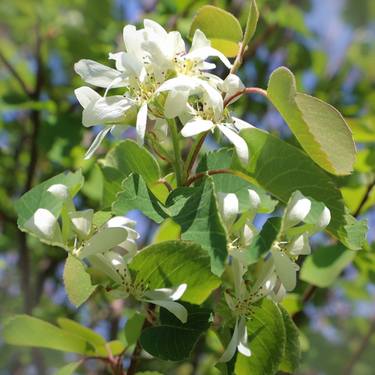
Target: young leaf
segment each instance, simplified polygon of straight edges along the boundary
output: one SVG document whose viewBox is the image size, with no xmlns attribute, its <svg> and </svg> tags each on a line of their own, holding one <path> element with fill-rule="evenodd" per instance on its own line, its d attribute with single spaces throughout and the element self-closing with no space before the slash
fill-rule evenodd
<svg viewBox="0 0 375 375">
<path fill-rule="evenodd" d="M 180 188 L 172 192 L 167 201 L 167 205 L 172 217 L 173 221 L 181 226 L 181 238 L 184 240 L 191 240 L 201 245 L 207 252 L 211 259 L 211 269 L 214 274 L 221 275 L 224 270 L 224 266 L 227 256 L 227 234 L 221 218 L 219 214 L 216 196 L 212 179 L 208 176 L 200 186 L 192 188 Z"/>
<path fill-rule="evenodd" d="M 300 274 L 300 279 L 314 285 L 322 288 L 329 287 L 346 267 L 351 263 L 354 258 L 356 253 L 353 251 L 345 249 L 345 247 L 341 245 L 335 245 L 316 249 L 310 256 L 309 255 L 303 264 Z"/>
<path fill-rule="evenodd" d="M 3 339 L 9 344 L 20 346 L 24 346 L 46 348 L 81 354 L 85 354 L 88 352 L 87 348 L 89 344 L 86 340 L 76 335 L 61 329 L 49 323 L 33 317 L 25 315 L 18 315 L 6 321 L 3 331 Z"/>
<path fill-rule="evenodd" d="M 143 324 L 145 319 L 145 317 L 141 314 L 137 312 L 135 312 L 133 316 L 129 317 L 129 318 L 126 322 L 124 329 L 124 331 L 126 342 L 126 346 L 128 347 L 132 345 L 136 344 L 137 341 L 141 333 Z"/>
<path fill-rule="evenodd" d="M 80 361 L 76 362 L 73 362 L 59 369 L 55 374 L 56 375 L 71 375 L 75 372 L 74 371 L 78 369 L 82 362 Z"/>
<path fill-rule="evenodd" d="M 132 173 L 138 174 L 144 179 L 147 184 L 152 184 L 160 178 L 160 169 L 159 165 L 151 153 L 144 148 L 140 146 L 134 141 L 128 139 L 118 144 L 110 150 L 104 159 L 100 161 L 101 168 L 103 175 L 103 198 L 102 200 L 103 208 L 109 207 L 115 199 L 117 194 L 121 189 L 121 182 Z"/>
<path fill-rule="evenodd" d="M 259 11 L 257 5 L 256 0 L 250 0 L 250 6 L 249 8 L 247 21 L 244 35 L 243 40 L 243 45 L 246 46 L 250 41 L 255 33 L 259 17 Z"/>
<path fill-rule="evenodd" d="M 193 37 L 194 33 L 197 29 L 201 30 L 211 42 L 212 46 L 220 51 L 228 57 L 235 57 L 237 54 L 239 46 L 239 42 L 241 42 L 243 34 L 241 26 L 238 20 L 230 13 L 222 9 L 209 5 L 201 7 L 193 20 L 190 30 L 190 37 Z"/>
<path fill-rule="evenodd" d="M 235 369 L 235 374 L 249 374 L 253 375 L 276 374 L 282 359 L 285 347 L 286 337 L 283 319 L 280 311 L 276 305 L 268 299 L 264 299 L 259 307 L 254 307 L 254 318 L 248 322 L 247 327 L 249 336 L 248 343 L 252 354 L 249 358 L 238 353 Z"/>
<path fill-rule="evenodd" d="M 97 287 L 92 285 L 90 275 L 87 273 L 83 264 L 80 260 L 73 256 L 69 255 L 66 261 L 63 275 L 65 288 L 67 292 L 70 301 L 78 308 L 82 303 L 86 301 L 96 288 Z"/>
<path fill-rule="evenodd" d="M 366 228 L 366 221 L 357 221 L 347 213 L 341 194 L 334 184 L 332 179 L 322 170 L 301 150 L 259 129 L 254 128 L 240 132 L 251 150 L 252 158 L 246 172 L 252 177 L 266 190 L 280 200 L 286 203 L 293 192 L 299 190 L 303 195 L 311 197 L 317 201 L 322 202 L 331 210 L 331 221 L 327 230 L 345 244 L 350 249 L 357 250 L 361 248 L 365 240 Z"/>
<path fill-rule="evenodd" d="M 155 196 L 148 188 L 143 178 L 138 175 L 132 174 L 123 181 L 122 188 L 123 189 L 118 195 L 112 206 L 112 211 L 118 215 L 123 215 L 127 212 L 134 209 L 138 209 L 144 213 L 149 218 L 157 223 L 164 221 L 167 215 L 163 206 Z"/>
<path fill-rule="evenodd" d="M 260 257 L 269 251 L 280 230 L 281 224 L 281 217 L 270 217 L 263 226 L 260 232 L 254 239 L 251 244 L 246 250 L 246 259 L 249 265 L 256 262 L 260 259 Z"/>
<path fill-rule="evenodd" d="M 279 371 L 281 371 L 293 374 L 297 371 L 300 362 L 301 356 L 301 352 L 299 338 L 299 333 L 298 329 L 288 313 L 282 306 L 279 306 L 283 318 L 286 335 L 286 339 L 285 348 L 283 356 L 281 363 L 279 367 Z"/>
<path fill-rule="evenodd" d="M 172 314 L 164 308 L 160 308 L 160 326 L 148 328 L 141 333 L 141 345 L 147 352 L 156 357 L 161 359 L 173 361 L 180 361 L 189 358 L 192 351 L 201 334 L 209 328 L 209 319 L 211 314 L 211 310 L 194 305 L 183 303 L 188 311 L 188 322 L 182 323 Z"/>
<path fill-rule="evenodd" d="M 286 67 L 280 67 L 273 72 L 270 78 L 267 91 L 268 97 L 283 117 L 301 145 L 311 158 L 321 167 L 331 173 L 337 175 L 347 175 L 352 171 L 356 153 L 355 146 L 350 129 L 341 115 L 335 108 L 324 102 L 311 96 L 297 92 L 295 79 L 293 74 Z"/>
<path fill-rule="evenodd" d="M 94 331 L 70 319 L 64 318 L 58 318 L 57 321 L 58 325 L 65 331 L 70 332 L 76 335 L 89 342 L 95 346 L 102 346 L 106 344 L 105 339 L 100 335 Z"/>
<path fill-rule="evenodd" d="M 188 288 L 181 298 L 184 301 L 192 303 L 200 304 L 207 299 L 211 292 L 219 286 L 220 280 L 210 272 L 210 260 L 205 251 L 198 245 L 190 242 L 180 241 L 167 241 L 161 243 L 149 246 L 136 255 L 130 265 L 131 270 L 137 271 L 136 281 L 142 281 L 151 289 L 170 287 L 177 286 L 186 283 Z"/>
</svg>

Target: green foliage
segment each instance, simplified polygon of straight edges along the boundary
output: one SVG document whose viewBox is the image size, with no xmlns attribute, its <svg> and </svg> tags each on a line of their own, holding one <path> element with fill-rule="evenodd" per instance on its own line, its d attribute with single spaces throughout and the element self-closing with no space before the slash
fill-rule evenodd
<svg viewBox="0 0 375 375">
<path fill-rule="evenodd" d="M 219 286 L 220 280 L 210 272 L 210 261 L 205 251 L 198 245 L 190 242 L 182 241 L 167 241 L 157 244 L 148 246 L 143 251 L 136 255 L 130 266 L 132 270 L 137 271 L 137 281 L 142 281 L 152 289 L 170 287 L 174 287 L 184 283 L 187 283 L 187 289 L 181 300 L 195 304 L 200 304 L 207 299 L 211 292 Z"/>
<path fill-rule="evenodd" d="M 349 174 L 352 170 L 355 158 L 355 146 L 349 129 L 342 116 L 336 109 L 320 100 L 311 96 L 297 92 L 295 79 L 292 73 L 286 67 L 281 67 L 274 71 L 270 78 L 267 92 L 268 96 L 283 117 L 303 148 L 316 163 L 332 174 L 341 175 Z"/>
<path fill-rule="evenodd" d="M 355 252 L 347 249 L 341 245 L 332 245 L 334 246 L 320 247 L 313 252 L 305 261 L 302 267 L 300 275 L 301 280 L 303 280 L 313 285 L 324 288 L 324 287 L 328 287 L 334 283 L 336 279 L 341 273 L 353 260 L 355 256 Z"/>
<path fill-rule="evenodd" d="M 242 135 L 248 144 L 253 156 L 252 160 L 247 169 L 248 173 L 266 190 L 283 202 L 287 202 L 290 196 L 294 191 L 299 190 L 306 196 L 310 196 L 317 201 L 322 202 L 330 209 L 332 218 L 327 229 L 349 248 L 356 250 L 361 248 L 365 240 L 366 223 L 356 220 L 347 213 L 341 194 L 334 184 L 333 180 L 299 149 L 273 136 L 255 128 L 243 131 Z"/>
<path fill-rule="evenodd" d="M 81 364 L 81 362 L 73 362 L 59 369 L 55 374 L 56 375 L 72 375 L 78 368 Z"/>
<path fill-rule="evenodd" d="M 274 303 L 269 300 L 264 300 L 259 307 L 254 307 L 254 319 L 248 322 L 249 344 L 252 354 L 249 358 L 238 353 L 235 369 L 235 373 L 240 374 L 252 374 L 256 375 L 271 374 L 276 374 L 282 360 L 284 354 L 286 342 L 286 334 L 282 315 L 279 309 Z"/>
<path fill-rule="evenodd" d="M 72 255 L 68 255 L 65 265 L 64 270 L 64 284 L 69 298 L 72 303 L 77 307 L 86 301 L 95 290 L 96 286 L 92 285 L 90 275 L 86 272 L 85 267 L 82 261 Z"/>
<path fill-rule="evenodd" d="M 201 7 L 193 20 L 190 29 L 190 38 L 198 28 L 201 30 L 211 42 L 213 47 L 217 49 L 229 57 L 234 57 L 238 53 L 239 43 L 242 40 L 243 34 L 241 26 L 239 22 L 232 14 L 222 9 L 209 5 Z"/>
<path fill-rule="evenodd" d="M 255 33 L 259 17 L 259 12 L 256 0 L 250 0 L 250 6 L 248 12 L 248 16 L 246 24 L 246 26 L 243 39 L 243 44 L 246 46 L 250 41 Z"/>
<path fill-rule="evenodd" d="M 184 303 L 184 305 L 187 309 L 189 314 L 187 323 L 182 323 L 173 315 L 166 310 L 162 308 L 160 312 L 160 325 L 145 329 L 142 333 L 140 342 L 145 350 L 156 357 L 166 360 L 175 361 L 180 361 L 189 358 L 199 338 L 209 327 L 209 319 L 212 312 L 208 309 L 197 306 Z"/>
<path fill-rule="evenodd" d="M 192 188 L 186 188 L 176 189 L 168 198 L 167 204 L 174 221 L 181 226 L 181 239 L 193 241 L 200 244 L 207 252 L 211 259 L 211 269 L 214 274 L 221 275 L 224 270 L 224 265 L 227 255 L 227 240 L 226 231 L 218 211 L 218 207 L 213 180 L 209 176 L 200 186 Z"/>
<path fill-rule="evenodd" d="M 299 332 L 297 327 L 291 318 L 288 312 L 281 306 L 279 306 L 281 313 L 283 318 L 286 336 L 285 348 L 283 357 L 280 365 L 278 370 L 292 374 L 296 372 L 300 364 L 301 354 Z"/>
</svg>

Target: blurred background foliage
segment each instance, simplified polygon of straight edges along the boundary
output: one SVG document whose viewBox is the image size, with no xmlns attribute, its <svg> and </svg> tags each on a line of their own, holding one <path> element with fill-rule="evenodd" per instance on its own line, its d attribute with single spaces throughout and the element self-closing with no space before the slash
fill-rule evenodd
<svg viewBox="0 0 375 375">
<path fill-rule="evenodd" d="M 81 58 L 89 58 L 106 64 L 108 52 L 122 49 L 121 32 L 124 25 L 129 23 L 138 24 L 146 17 L 156 20 L 169 29 L 177 28 L 187 38 L 192 18 L 199 7 L 208 3 L 228 9 L 244 24 L 249 1 L 243 0 L 99 0 L 14 0 L 0 3 L 0 299 L 0 321 L 16 313 L 25 312 L 53 322 L 60 316 L 67 316 L 94 328 L 108 338 L 122 337 L 128 316 L 123 301 L 110 304 L 99 293 L 78 311 L 68 301 L 62 287 L 62 261 L 65 256 L 64 251 L 46 246 L 17 230 L 13 201 L 32 186 L 64 170 L 82 168 L 86 183 L 77 203 L 82 207 L 100 208 L 102 199 L 102 175 L 94 159 L 83 161 L 84 153 L 98 129 L 84 129 L 81 124 L 81 110 L 72 91 L 83 83 L 74 72 L 73 64 Z M 375 188 L 375 4 L 372 0 L 258 0 L 261 16 L 255 37 L 247 50 L 245 62 L 239 73 L 246 86 L 266 87 L 270 71 L 281 65 L 287 65 L 296 75 L 299 88 L 336 106 L 348 120 L 358 146 L 358 153 L 355 171 L 351 176 L 337 179 L 347 205 L 355 216 L 369 218 L 369 246 L 356 254 L 333 245 L 329 239 L 319 235 L 314 241 L 314 255 L 302 266 L 300 288 L 286 299 L 285 305 L 300 327 L 303 357 L 299 375 L 325 374 L 368 375 L 375 373 L 375 325 Z M 0 341 L 0 374 L 48 374 L 72 358 L 52 351 L 32 351 L 6 346 Z M 281 118 L 261 97 L 242 97 L 235 107 L 237 114 L 257 126 L 275 133 L 296 144 Z M 207 351 L 213 344 L 209 338 L 198 346 L 202 351 L 191 364 L 155 364 L 152 360 L 142 361 L 141 369 L 153 369 L 170 374 L 211 374 Z M 150 242 L 155 228 L 136 212 L 132 212 L 139 222 L 142 243 Z M 85 372 L 89 374 L 106 373 L 88 361 Z M 100 151 L 103 156 L 114 140 L 108 139 Z M 214 147 L 213 141 L 207 145 Z"/>
</svg>

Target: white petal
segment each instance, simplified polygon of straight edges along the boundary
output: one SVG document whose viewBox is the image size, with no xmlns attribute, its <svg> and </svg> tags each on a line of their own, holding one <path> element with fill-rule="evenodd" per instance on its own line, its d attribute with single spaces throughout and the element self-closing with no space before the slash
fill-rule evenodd
<svg viewBox="0 0 375 375">
<path fill-rule="evenodd" d="M 249 152 L 248 147 L 244 139 L 224 125 L 218 125 L 218 126 L 220 130 L 229 140 L 234 146 L 236 150 L 236 152 L 239 158 L 243 163 L 247 164 L 249 160 Z"/>
<path fill-rule="evenodd" d="M 235 193 L 223 194 L 223 193 L 219 195 L 220 204 L 224 222 L 229 226 L 231 226 L 237 217 L 237 216 L 239 212 L 239 202 L 237 197 Z"/>
<path fill-rule="evenodd" d="M 238 326 L 238 319 L 236 322 L 234 331 L 231 339 L 226 349 L 222 355 L 219 360 L 219 362 L 226 362 L 230 361 L 233 357 L 236 351 L 236 349 L 239 343 Z"/>
<path fill-rule="evenodd" d="M 79 103 L 80 103 L 83 108 L 85 108 L 91 103 L 93 103 L 100 99 L 101 97 L 98 93 L 89 87 L 85 86 L 83 86 L 73 91 L 75 94 Z"/>
<path fill-rule="evenodd" d="M 200 80 L 193 77 L 183 76 L 178 76 L 180 77 L 173 78 L 166 81 L 157 89 L 157 92 L 176 90 L 189 91 L 194 90 L 198 88 L 200 84 Z"/>
<path fill-rule="evenodd" d="M 120 72 L 114 69 L 108 67 L 102 64 L 96 62 L 92 60 L 87 60 L 86 59 L 78 61 L 74 66 L 76 73 L 80 75 L 83 80 L 91 84 L 96 86 L 105 88 L 111 84 L 113 80 L 121 76 Z M 123 83 L 119 81 L 119 83 L 113 87 L 123 87 Z"/>
<path fill-rule="evenodd" d="M 144 26 L 147 32 L 155 35 L 159 38 L 167 38 L 167 33 L 166 31 L 161 25 L 154 21 L 149 19 L 144 19 Z"/>
<path fill-rule="evenodd" d="M 74 229 L 76 233 L 84 239 L 86 239 L 89 235 L 91 231 L 92 221 L 94 212 L 91 208 L 86 210 L 70 212 L 69 211 L 69 216 L 71 220 Z"/>
<path fill-rule="evenodd" d="M 43 208 L 39 208 L 28 221 L 24 224 L 25 228 L 44 239 L 47 239 L 53 241 L 59 241 L 60 239 L 59 233 L 60 233 L 58 222 L 57 218 L 48 210 Z"/>
<path fill-rule="evenodd" d="M 163 288 L 157 289 L 150 291 L 145 292 L 145 295 L 147 298 L 159 300 L 170 300 L 175 301 L 181 298 L 182 296 L 185 292 L 187 288 L 187 284 L 184 283 L 174 288 Z"/>
<path fill-rule="evenodd" d="M 107 275 L 109 277 L 117 283 L 120 284 L 122 283 L 122 279 L 116 270 L 110 259 L 109 259 L 103 254 L 97 254 L 95 255 L 89 256 L 88 259 L 90 263 L 93 267 Z"/>
<path fill-rule="evenodd" d="M 271 250 L 275 266 L 276 272 L 282 283 L 287 291 L 290 291 L 294 289 L 296 285 L 296 272 L 295 263 L 291 261 L 289 257 L 284 253 L 278 250 L 275 249 Z"/>
<path fill-rule="evenodd" d="M 226 93 L 225 99 L 229 98 L 230 97 L 236 93 L 244 89 L 245 87 L 244 85 L 238 76 L 233 74 L 229 74 L 223 82 L 221 86 L 222 91 Z M 238 96 L 231 100 L 229 104 L 234 102 L 240 98 L 240 96 Z"/>
<path fill-rule="evenodd" d="M 144 143 L 144 139 L 146 130 L 147 120 L 147 116 L 148 112 L 147 103 L 144 103 L 139 110 L 137 115 L 136 126 L 137 136 L 137 140 L 138 144 L 143 145 Z"/>
<path fill-rule="evenodd" d="M 254 238 L 256 234 L 256 230 L 252 225 L 246 224 L 245 224 L 242 231 L 241 236 L 241 244 L 245 247 L 249 246 Z"/>
<path fill-rule="evenodd" d="M 119 52 L 117 53 L 110 53 L 109 55 L 109 59 L 112 59 L 116 61 L 116 68 L 117 70 L 122 71 L 126 73 L 126 75 L 133 75 L 137 77 L 139 77 L 141 74 L 143 68 L 143 64 L 133 55 L 127 52 Z"/>
<path fill-rule="evenodd" d="M 190 121 L 185 124 L 181 131 L 181 135 L 184 137 L 191 137 L 193 136 L 212 129 L 215 125 L 210 121 L 197 118 Z"/>
<path fill-rule="evenodd" d="M 311 253 L 311 250 L 307 233 L 305 233 L 299 236 L 290 243 L 287 248 L 290 254 L 295 256 L 302 255 L 307 255 Z"/>
<path fill-rule="evenodd" d="M 53 184 L 46 190 L 57 198 L 64 201 L 70 198 L 70 195 L 69 190 L 67 186 L 63 184 Z"/>
<path fill-rule="evenodd" d="M 250 189 L 248 189 L 249 198 L 251 206 L 251 207 L 253 210 L 257 210 L 259 207 L 261 203 L 261 200 L 258 193 L 254 190 Z"/>
<path fill-rule="evenodd" d="M 107 134 L 107 133 L 111 131 L 111 127 L 106 127 L 98 133 L 94 140 L 87 151 L 84 158 L 86 160 L 92 157 L 92 156 L 100 145 L 101 143 L 104 139 Z"/>
<path fill-rule="evenodd" d="M 324 207 L 323 211 L 320 216 L 317 222 L 317 226 L 322 229 L 326 227 L 327 227 L 331 220 L 331 215 L 330 210 L 326 207 Z"/>
<path fill-rule="evenodd" d="M 223 62 L 226 67 L 230 69 L 232 65 L 228 59 L 219 51 L 211 47 L 203 47 L 189 52 L 186 56 L 186 58 L 194 60 L 197 59 L 204 61 L 205 60 L 209 57 L 217 57 Z"/>
<path fill-rule="evenodd" d="M 239 352 L 245 356 L 250 357 L 251 355 L 251 351 L 248 346 L 248 336 L 246 322 L 245 320 L 242 316 L 239 321 L 238 330 L 238 345 L 237 347 Z"/>
<path fill-rule="evenodd" d="M 187 321 L 188 316 L 188 312 L 186 308 L 178 302 L 161 300 L 150 300 L 149 302 L 160 306 L 166 309 L 178 318 L 182 323 L 186 323 Z"/>
<path fill-rule="evenodd" d="M 133 103 L 128 99 L 122 96 L 118 95 L 116 96 L 104 97 L 99 99 L 95 102 L 90 103 L 83 111 L 82 117 L 82 121 L 83 125 L 87 127 L 95 125 L 104 124 L 116 124 L 120 123 L 124 121 L 124 117 L 128 110 L 132 109 Z"/>
<path fill-rule="evenodd" d="M 132 228 L 130 229 L 134 229 L 136 224 L 136 222 L 135 221 L 130 219 L 123 216 L 114 216 L 106 222 L 103 226 L 103 228 L 123 227 L 127 229 Z"/>
<path fill-rule="evenodd" d="M 244 121 L 243 120 L 232 116 L 232 120 L 234 121 L 234 125 L 237 130 L 240 131 L 244 129 L 249 129 L 254 128 L 254 126 Z"/>
<path fill-rule="evenodd" d="M 205 35 L 201 30 L 197 29 L 194 34 L 191 47 L 190 50 L 190 52 L 192 52 L 198 49 L 204 48 L 205 47 L 209 47 L 211 46 L 211 42 L 207 39 Z"/>
<path fill-rule="evenodd" d="M 167 96 L 165 103 L 164 113 L 166 118 L 173 118 L 179 116 L 186 108 L 189 95 L 189 91 L 170 91 Z"/>
<path fill-rule="evenodd" d="M 126 240 L 128 233 L 126 229 L 121 227 L 117 227 L 115 228 L 108 228 L 101 230 L 91 237 L 78 252 L 78 256 L 82 259 L 89 256 L 94 255 L 98 253 L 104 253 L 118 245 L 120 243 Z"/>
<path fill-rule="evenodd" d="M 304 220 L 309 213 L 311 208 L 311 201 L 303 196 L 299 191 L 293 192 L 293 194 L 288 203 L 284 216 L 284 228 L 288 228 L 293 226 L 299 223 Z"/>
</svg>

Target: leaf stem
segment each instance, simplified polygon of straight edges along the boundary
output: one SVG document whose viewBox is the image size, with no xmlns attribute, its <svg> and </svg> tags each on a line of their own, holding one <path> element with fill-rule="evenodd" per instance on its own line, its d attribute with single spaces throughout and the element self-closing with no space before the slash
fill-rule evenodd
<svg viewBox="0 0 375 375">
<path fill-rule="evenodd" d="M 179 140 L 178 135 L 177 127 L 176 123 L 174 119 L 167 119 L 167 122 L 169 126 L 171 133 L 173 145 L 174 153 L 174 167 L 176 176 L 177 186 L 181 186 L 182 184 L 182 166 L 181 153 Z"/>
<path fill-rule="evenodd" d="M 239 177 L 249 182 L 254 183 L 254 180 L 249 176 L 239 171 L 230 169 L 214 169 L 216 170 L 211 170 L 199 173 L 193 176 L 186 181 L 185 186 L 189 186 L 190 185 L 196 181 L 206 176 L 214 175 L 219 174 L 231 174 Z"/>
<path fill-rule="evenodd" d="M 256 87 L 247 87 L 235 93 L 226 99 L 225 99 L 224 103 L 224 107 L 226 107 L 230 102 L 236 98 L 245 94 L 254 94 L 252 93 L 263 95 L 261 96 L 267 97 L 267 91 L 263 89 Z"/>
<path fill-rule="evenodd" d="M 189 177 L 191 171 L 197 158 L 205 139 L 208 134 L 208 130 L 207 132 L 202 133 L 196 140 L 191 148 L 187 158 L 185 162 L 185 169 L 184 178 L 186 181 Z"/>
</svg>

